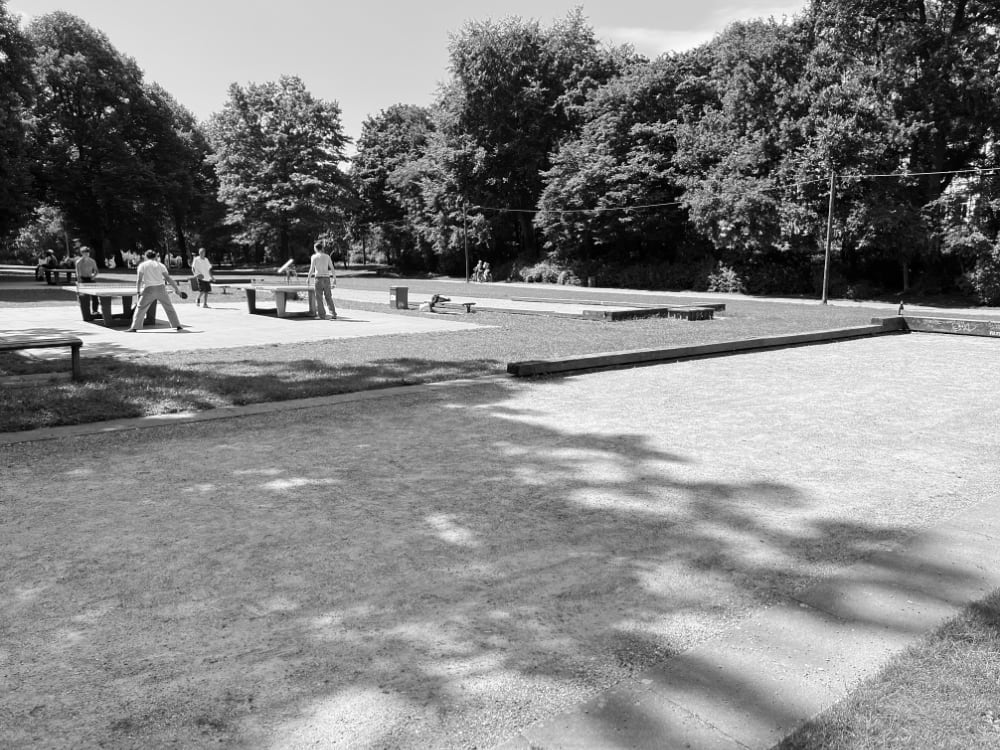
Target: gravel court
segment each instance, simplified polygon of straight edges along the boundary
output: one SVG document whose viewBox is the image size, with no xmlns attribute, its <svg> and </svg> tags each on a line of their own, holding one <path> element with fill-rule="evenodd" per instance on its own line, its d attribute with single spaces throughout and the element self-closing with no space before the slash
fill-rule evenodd
<svg viewBox="0 0 1000 750">
<path fill-rule="evenodd" d="M 897 547 L 922 528 L 995 496 L 999 416 L 994 397 L 1000 352 L 993 340 L 929 335 L 903 335 L 535 381 L 498 380 L 256 417 L 5 446 L 0 474 L 3 548 L 0 686 L 11 697 L 0 712 L 3 742 L 34 747 L 94 746 L 399 747 L 485 747 L 699 642 L 730 630 L 739 619 L 879 550 Z"/>
</svg>

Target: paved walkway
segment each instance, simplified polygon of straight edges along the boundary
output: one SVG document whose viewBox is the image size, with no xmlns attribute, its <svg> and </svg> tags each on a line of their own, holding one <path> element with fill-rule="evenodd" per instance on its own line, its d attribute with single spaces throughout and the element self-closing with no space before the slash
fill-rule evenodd
<svg viewBox="0 0 1000 750">
<path fill-rule="evenodd" d="M 427 509 L 414 533 L 435 533 L 472 579 L 466 616 L 509 608 L 514 615 L 576 601 L 573 618 L 526 636 L 527 642 L 570 658 L 588 655 L 566 647 L 572 621 L 613 592 L 570 585 L 587 569 L 600 577 L 624 565 L 616 585 L 636 589 L 635 609 L 608 607 L 606 629 L 670 627 L 717 596 L 702 570 L 686 606 L 682 584 L 664 556 L 698 538 L 682 558 L 735 532 L 728 554 L 750 582 L 765 569 L 763 557 L 804 544 L 848 550 L 835 574 L 725 627 L 715 620 L 716 635 L 587 697 L 569 679 L 547 680 L 532 689 L 530 661 L 515 669 L 509 660 L 519 647 L 510 632 L 490 637 L 474 627 L 442 655 L 429 646 L 409 668 L 436 669 L 448 696 L 437 715 L 439 696 L 422 706 L 391 687 L 356 703 L 330 698 L 302 711 L 301 717 L 263 732 L 261 715 L 248 723 L 269 737 L 260 747 L 373 746 L 409 725 L 409 747 L 449 747 L 447 736 L 418 733 L 450 713 L 479 745 L 515 749 L 768 748 L 808 717 L 832 704 L 915 639 L 1000 584 L 1000 507 L 995 486 L 996 416 L 989 379 L 1000 359 L 994 340 L 915 335 L 561 379 L 488 396 L 504 379 L 403 389 L 36 432 L 32 441 L 66 438 L 54 452 L 47 440 L 37 446 L 53 477 L 46 490 L 57 508 L 68 508 L 65 483 L 87 479 L 80 469 L 110 451 L 130 457 L 129 468 L 165 492 L 146 497 L 157 508 L 179 493 L 215 518 L 226 504 L 204 482 L 245 483 L 251 496 L 261 473 L 297 493 L 282 501 L 313 517 L 326 487 L 345 481 L 335 468 L 328 477 L 310 474 L 326 465 L 312 438 L 336 439 L 336 460 L 364 508 L 408 496 L 416 476 L 423 489 L 419 502 L 402 505 Z M 574 546 L 552 595 L 537 596 L 530 566 L 521 590 L 504 578 L 501 601 L 474 603 L 497 586 L 492 536 L 500 535 L 504 555 L 539 543 L 504 511 L 512 495 L 526 509 L 535 492 L 566 507 L 574 522 L 556 527 L 564 534 L 593 524 L 637 522 L 633 543 L 618 551 Z M 385 637 L 390 647 L 378 659 L 401 658 L 431 630 L 447 640 L 463 627 L 454 610 L 440 622 L 403 609 L 387 633 L 364 632 L 351 648 Z M 254 430 L 253 446 L 233 443 L 231 430 L 153 431 L 142 441 L 93 442 L 98 434 L 220 419 L 245 420 Z M 325 616 L 305 599 L 254 614 L 268 628 L 296 621 L 318 636 Z M 453 473 L 470 467 L 468 445 L 448 430 L 469 431 L 483 466 L 474 483 L 490 502 L 466 507 L 473 482 Z M 174 489 L 176 469 L 164 465 L 163 456 L 211 464 L 207 477 L 187 476 L 188 489 Z M 520 706 L 552 704 L 540 718 L 504 735 L 501 716 Z M 303 434 L 291 475 L 273 453 L 295 430 Z M 924 530 L 904 542 L 878 543 L 879 535 L 914 522 Z M 546 538 L 547 563 L 570 551 L 559 534 Z M 781 408 L 793 417 L 781 433 L 766 429 Z M 867 514 L 848 538 L 843 510 Z M 27 474 L 11 478 L 11 492 L 40 481 Z M 116 501 L 123 510 L 136 491 L 130 484 Z M 421 463 L 428 446 L 435 447 L 438 464 Z M 766 517 L 788 532 L 781 545 Z M 311 665 L 312 651 L 287 656 Z M 780 554 L 767 562 L 778 571 L 785 565 Z M 734 379 L 743 384 L 738 393 L 724 387 Z M 28 436 L 6 435 L 8 447 Z M 683 515 L 663 526 L 660 516 Z M 811 376 L 808 392 L 794 390 Z M 848 466 L 854 480 L 841 482 Z"/>
</svg>

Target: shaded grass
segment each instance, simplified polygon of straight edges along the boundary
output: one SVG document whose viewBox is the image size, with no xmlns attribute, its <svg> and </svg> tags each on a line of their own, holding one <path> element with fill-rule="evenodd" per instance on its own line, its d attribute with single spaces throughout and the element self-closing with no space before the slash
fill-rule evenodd
<svg viewBox="0 0 1000 750">
<path fill-rule="evenodd" d="M 969 748 L 1000 748 L 1000 591 L 995 591 L 989 597 L 966 608 L 961 614 L 893 660 L 881 673 L 864 684 L 846 699 L 806 724 L 776 746 L 775 750 L 866 750 L 870 748 L 903 749 L 925 748 L 965 750 Z"/>
<path fill-rule="evenodd" d="M 695 322 L 670 319 L 649 319 L 608 323 L 567 318 L 488 312 L 477 313 L 474 319 L 485 327 L 473 331 L 390 336 L 118 358 L 85 356 L 83 381 L 58 383 L 43 389 L 0 390 L 0 431 L 17 431 L 45 427 L 346 393 L 377 388 L 503 373 L 509 361 L 648 348 L 700 344 L 869 323 L 875 309 L 735 300 L 716 320 Z M 0 290 L 0 306 L 29 304 L 76 304 L 66 293 L 50 286 L 33 290 Z M 565 288 L 538 287 L 529 293 L 498 285 L 474 287 L 475 298 L 494 296 L 569 296 Z M 39 370 L 39 365 L 0 360 L 0 375 Z M 340 286 L 383 289 L 384 280 L 343 279 Z M 440 283 L 410 281 L 413 291 L 440 290 Z M 609 292 L 605 298 L 649 302 L 649 297 Z M 386 313 L 386 306 L 349 302 L 343 305 Z"/>
</svg>

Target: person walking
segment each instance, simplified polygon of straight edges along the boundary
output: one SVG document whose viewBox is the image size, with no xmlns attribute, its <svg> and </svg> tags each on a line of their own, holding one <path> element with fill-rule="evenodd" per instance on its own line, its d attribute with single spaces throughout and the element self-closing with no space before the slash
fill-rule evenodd
<svg viewBox="0 0 1000 750">
<path fill-rule="evenodd" d="M 206 252 L 205 248 L 199 248 L 197 256 L 192 261 L 191 268 L 196 282 L 195 286 L 198 293 L 196 301 L 196 306 L 201 305 L 205 308 L 208 308 L 208 296 L 211 291 L 211 282 L 215 282 L 212 273 L 212 265 L 210 261 L 206 256 Z"/>
<path fill-rule="evenodd" d="M 166 292 L 167 283 L 181 296 L 181 291 L 165 266 L 157 260 L 157 252 L 150 250 L 145 253 L 145 260 L 138 265 L 137 270 L 136 292 L 138 299 L 131 326 L 127 331 L 134 332 L 142 326 L 142 322 L 151 305 L 155 302 L 159 302 L 165 311 L 171 326 L 180 332 L 182 328 L 173 305 Z"/>
<path fill-rule="evenodd" d="M 326 319 L 324 304 L 324 298 L 329 307 L 331 314 L 329 319 L 337 320 L 337 312 L 333 301 L 331 287 L 336 285 L 336 277 L 333 262 L 330 256 L 324 252 L 321 243 L 317 241 L 314 245 L 314 253 L 311 258 L 310 266 L 307 278 L 307 285 L 315 277 L 315 291 L 317 311 L 316 319 Z"/>
<path fill-rule="evenodd" d="M 99 272 L 96 262 L 91 256 L 89 247 L 85 246 L 80 246 L 79 251 L 80 255 L 75 262 L 75 269 L 78 287 L 81 284 L 96 284 L 96 280 Z M 99 300 L 97 296 L 91 294 L 91 308 L 94 313 L 99 313 Z"/>
</svg>

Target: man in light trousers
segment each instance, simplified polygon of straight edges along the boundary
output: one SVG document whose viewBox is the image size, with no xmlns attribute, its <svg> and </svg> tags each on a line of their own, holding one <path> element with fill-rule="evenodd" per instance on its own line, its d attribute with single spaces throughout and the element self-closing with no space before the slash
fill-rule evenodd
<svg viewBox="0 0 1000 750">
<path fill-rule="evenodd" d="M 145 259 L 137 268 L 137 275 L 136 292 L 138 299 L 133 318 L 132 324 L 127 332 L 134 332 L 142 326 L 142 322 L 151 305 L 155 302 L 160 303 L 166 313 L 171 326 L 180 331 L 182 327 L 172 303 L 166 292 L 166 284 L 170 284 L 176 293 L 180 294 L 180 290 L 177 284 L 170 276 L 167 268 L 157 260 L 155 251 L 150 250 L 145 253 Z"/>
<path fill-rule="evenodd" d="M 331 314 L 329 319 L 337 320 L 337 312 L 333 301 L 331 287 L 335 285 L 336 279 L 334 265 L 330 256 L 324 252 L 320 242 L 315 242 L 314 247 L 314 253 L 311 258 L 311 263 L 307 278 L 307 284 L 315 277 L 315 291 L 317 310 L 317 320 L 326 318 L 324 299 L 329 307 Z"/>
</svg>

